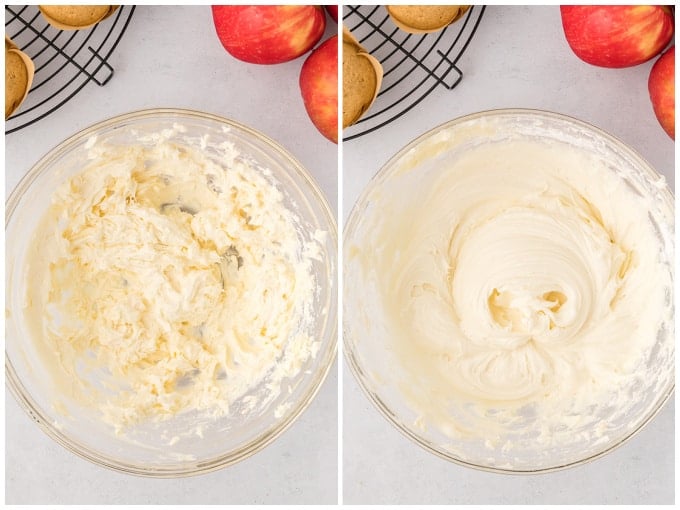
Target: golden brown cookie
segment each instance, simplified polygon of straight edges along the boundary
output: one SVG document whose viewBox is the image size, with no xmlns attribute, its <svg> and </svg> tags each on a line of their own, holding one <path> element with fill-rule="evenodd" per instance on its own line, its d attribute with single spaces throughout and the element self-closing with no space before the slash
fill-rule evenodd
<svg viewBox="0 0 680 510">
<path fill-rule="evenodd" d="M 56 28 L 63 30 L 77 30 L 91 27 L 109 16 L 116 10 L 118 6 L 104 5 L 40 5 L 39 9 L 46 21 Z"/>
<path fill-rule="evenodd" d="M 7 36 L 5 36 L 5 72 L 6 76 L 5 89 L 5 119 L 9 118 L 12 114 L 16 110 L 26 97 L 31 86 L 34 73 L 34 65 L 32 61 L 25 53 L 21 52 Z"/>
<path fill-rule="evenodd" d="M 383 71 L 379 61 L 366 52 L 345 28 L 343 36 L 343 129 L 357 122 L 373 103 L 380 89 Z"/>
<path fill-rule="evenodd" d="M 449 6 L 445 5 L 389 5 L 385 8 L 395 24 L 401 29 L 410 33 L 426 33 L 440 30 L 457 20 L 468 10 L 469 6 L 453 5 Z"/>
</svg>

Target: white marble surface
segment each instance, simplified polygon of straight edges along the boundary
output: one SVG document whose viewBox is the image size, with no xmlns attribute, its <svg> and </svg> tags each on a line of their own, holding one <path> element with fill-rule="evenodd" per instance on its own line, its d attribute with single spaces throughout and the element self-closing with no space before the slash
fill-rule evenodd
<svg viewBox="0 0 680 510">
<path fill-rule="evenodd" d="M 558 7 L 513 7 L 489 6 L 475 38 L 458 64 L 465 76 L 455 90 L 437 89 L 417 107 L 395 122 L 343 145 L 343 217 L 347 217 L 357 197 L 368 181 L 391 156 L 415 137 L 452 118 L 482 110 L 513 107 L 546 109 L 576 117 L 604 129 L 636 149 L 674 186 L 674 145 L 656 122 L 648 96 L 647 81 L 652 62 L 628 69 L 616 70 L 592 67 L 577 59 L 566 44 L 561 26 Z M 628 443 L 605 457 L 586 465 L 551 474 L 528 476 L 499 475 L 476 471 L 437 458 L 402 436 L 371 404 L 358 387 L 346 365 L 343 374 L 343 490 L 345 503 L 467 503 L 471 504 L 588 503 L 672 503 L 674 499 L 674 404 L 670 402 L 653 421 Z"/>
<path fill-rule="evenodd" d="M 298 76 L 304 58 L 274 66 L 260 66 L 239 62 L 225 52 L 216 36 L 209 6 L 184 7 L 180 6 L 164 7 L 140 6 L 136 10 L 126 33 L 109 61 L 115 69 L 115 76 L 102 88 L 90 83 L 71 102 L 37 124 L 5 137 L 6 194 L 10 192 L 25 173 L 42 155 L 65 138 L 94 123 L 125 112 L 154 107 L 172 107 L 196 109 L 228 117 L 261 131 L 287 148 L 311 173 L 324 191 L 333 210 L 337 209 L 337 146 L 321 136 L 307 117 L 299 91 Z M 235 465 L 208 475 L 172 480 L 153 480 L 124 475 L 94 465 L 73 455 L 49 439 L 26 415 L 6 390 L 5 499 L 6 503 L 82 504 L 109 503 L 167 504 L 172 503 L 334 503 L 337 499 L 337 369 L 335 365 L 314 402 L 284 434 L 262 451 Z M 335 25 L 329 25 L 323 40 L 336 31 Z"/>
</svg>

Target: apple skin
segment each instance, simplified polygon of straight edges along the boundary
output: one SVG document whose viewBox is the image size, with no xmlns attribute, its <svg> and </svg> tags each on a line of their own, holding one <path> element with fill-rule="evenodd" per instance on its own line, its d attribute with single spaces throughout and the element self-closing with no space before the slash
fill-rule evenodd
<svg viewBox="0 0 680 510">
<path fill-rule="evenodd" d="M 334 5 L 325 5 L 325 8 L 333 20 L 336 22 L 338 21 L 338 5 L 336 4 Z"/>
<path fill-rule="evenodd" d="M 675 112 L 674 89 L 675 68 L 674 45 L 657 60 L 651 69 L 648 82 L 648 86 L 650 97 L 655 114 L 662 127 L 670 137 L 674 140 L 675 128 Z"/>
<path fill-rule="evenodd" d="M 334 35 L 325 41 L 308 56 L 301 69 L 299 80 L 299 85 L 305 108 L 312 122 L 325 137 L 334 143 L 338 144 L 338 36 Z"/>
<path fill-rule="evenodd" d="M 212 10 L 213 20 L 218 37 L 225 49 L 234 57 L 245 62 L 260 64 L 275 64 L 290 61 L 311 50 L 323 35 L 326 25 L 326 17 L 322 7 L 305 5 L 279 5 L 221 6 L 213 5 Z"/>
<path fill-rule="evenodd" d="M 647 61 L 659 54 L 667 45 L 673 36 L 674 22 L 669 6 L 626 6 L 604 5 L 596 6 L 562 5 L 560 9 L 563 29 L 569 46 L 578 57 L 589 64 L 603 67 L 616 68 L 630 67 Z"/>
</svg>

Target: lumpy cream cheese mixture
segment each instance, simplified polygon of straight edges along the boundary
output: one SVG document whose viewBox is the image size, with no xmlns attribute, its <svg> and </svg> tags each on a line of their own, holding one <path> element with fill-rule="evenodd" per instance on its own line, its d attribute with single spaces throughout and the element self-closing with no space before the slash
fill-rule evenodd
<svg viewBox="0 0 680 510">
<path fill-rule="evenodd" d="M 258 385 L 267 384 L 267 400 L 278 395 L 283 378 L 295 376 L 319 346 L 308 334 L 314 319 L 312 307 L 317 284 L 312 273 L 312 261 L 320 256 L 320 244 L 304 241 L 297 231 L 299 218 L 287 207 L 268 170 L 259 168 L 225 142 L 208 157 L 201 150 L 180 146 L 168 139 L 180 128 L 152 136 L 133 146 L 119 146 L 88 140 L 88 160 L 83 170 L 54 192 L 53 201 L 36 234 L 27 270 L 28 317 L 67 393 L 100 410 L 104 420 L 120 432 L 145 420 L 164 420 L 186 411 L 201 411 L 218 418 L 230 412 L 230 406 Z"/>
<path fill-rule="evenodd" d="M 585 439 L 605 440 L 610 427 L 638 402 L 636 392 L 672 377 L 672 362 L 650 367 L 647 362 L 662 325 L 672 323 L 671 276 L 662 242 L 646 210 L 659 207 L 630 189 L 622 178 L 595 158 L 559 145 L 515 139 L 477 146 L 453 158 L 433 158 L 439 147 L 448 144 L 445 134 L 424 148 L 405 155 L 404 169 L 383 180 L 369 193 L 358 233 L 345 243 L 350 278 L 362 279 L 368 298 L 354 295 L 365 323 L 355 322 L 358 359 L 388 357 L 393 365 L 371 374 L 371 361 L 361 366 L 380 384 L 396 385 L 416 416 L 415 427 L 438 429 L 450 438 L 481 438 L 489 449 L 513 450 L 513 435 L 536 448 L 539 444 L 557 446 Z M 367 345 L 380 341 L 385 355 L 376 354 L 382 348 Z M 435 163 L 418 166 L 430 156 Z"/>
</svg>

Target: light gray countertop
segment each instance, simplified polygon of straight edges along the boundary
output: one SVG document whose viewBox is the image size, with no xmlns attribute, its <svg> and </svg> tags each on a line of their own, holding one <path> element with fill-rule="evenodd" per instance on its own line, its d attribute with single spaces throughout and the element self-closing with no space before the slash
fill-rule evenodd
<svg viewBox="0 0 680 510">
<path fill-rule="evenodd" d="M 114 115 L 143 108 L 167 106 L 198 109 L 226 116 L 264 132 L 290 150 L 316 177 L 334 209 L 337 204 L 337 167 L 335 146 L 323 138 L 309 122 L 299 96 L 297 78 L 302 59 L 274 67 L 256 66 L 235 61 L 224 51 L 214 34 L 209 7 L 138 7 L 125 36 L 110 60 L 117 74 L 103 89 L 90 84 L 58 112 L 35 125 L 6 137 L 6 194 L 11 191 L 24 173 L 50 148 L 84 127 Z M 344 144 L 343 217 L 347 216 L 362 189 L 388 158 L 416 136 L 454 117 L 482 110 L 511 107 L 541 108 L 574 116 L 606 130 L 637 150 L 674 185 L 674 144 L 660 128 L 652 112 L 647 93 L 647 78 L 652 62 L 631 69 L 613 70 L 590 67 L 573 56 L 563 37 L 557 7 L 488 7 L 476 36 L 459 64 L 465 77 L 453 91 L 436 90 L 406 116 L 376 132 Z M 343 371 L 343 465 L 344 503 L 670 503 L 674 501 L 674 407 L 671 401 L 643 431 L 618 450 L 590 464 L 556 473 L 536 476 L 514 476 L 483 473 L 444 461 L 415 446 L 390 425 L 366 399 L 346 366 Z M 7 503 L 334 503 L 337 495 L 337 372 L 334 368 L 310 408 L 274 443 L 247 460 L 215 473 L 186 479 L 152 480 L 119 474 L 76 457 L 49 439 L 25 414 L 6 390 L 6 450 L 5 495 Z"/>
<path fill-rule="evenodd" d="M 489 6 L 478 31 L 458 65 L 465 75 L 459 85 L 450 91 L 440 87 L 404 116 L 374 132 L 343 144 L 343 218 L 347 218 L 355 201 L 370 179 L 392 155 L 417 136 L 451 119 L 474 112 L 499 108 L 528 108 L 549 110 L 578 118 L 603 129 L 634 148 L 674 185 L 674 144 L 661 128 L 654 116 L 647 90 L 647 80 L 653 61 L 628 69 L 606 69 L 590 66 L 579 60 L 569 48 L 563 35 L 558 7 Z M 450 463 L 426 452 L 397 431 L 368 401 L 345 363 L 343 373 L 343 488 L 344 503 L 440 503 L 476 504 L 583 503 L 672 503 L 674 499 L 674 406 L 672 400 L 649 425 L 622 447 L 600 459 L 582 466 L 544 475 L 505 475 L 482 472 Z"/>
<path fill-rule="evenodd" d="M 89 125 L 125 112 L 154 107 L 170 107 L 194 109 L 223 116 L 257 129 L 281 144 L 299 160 L 315 178 L 324 192 L 333 211 L 337 210 L 337 146 L 322 137 L 307 117 L 299 90 L 298 77 L 304 58 L 273 66 L 260 66 L 237 61 L 224 50 L 216 35 L 209 6 L 181 7 L 138 6 L 127 30 L 109 61 L 115 70 L 113 78 L 102 88 L 90 83 L 71 101 L 38 123 L 6 136 L 6 195 L 14 188 L 20 179 L 41 156 L 64 139 Z M 47 437 L 25 414 L 6 389 L 5 496 L 7 503 L 121 503 L 157 504 L 180 503 L 334 503 L 337 499 L 337 361 L 313 403 L 286 432 L 262 451 L 235 465 L 210 474 L 183 479 L 155 480 L 120 474 L 92 464 L 70 453 Z M 329 24 L 324 39 L 337 31 L 335 25 Z"/>
</svg>

